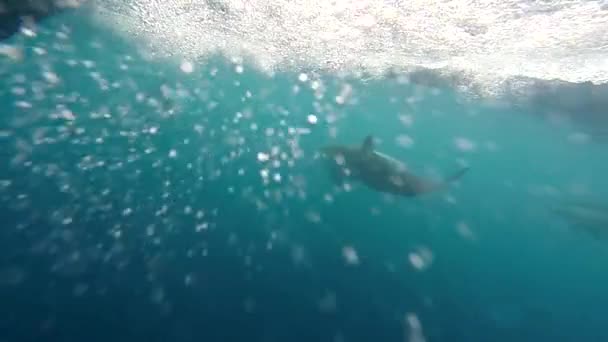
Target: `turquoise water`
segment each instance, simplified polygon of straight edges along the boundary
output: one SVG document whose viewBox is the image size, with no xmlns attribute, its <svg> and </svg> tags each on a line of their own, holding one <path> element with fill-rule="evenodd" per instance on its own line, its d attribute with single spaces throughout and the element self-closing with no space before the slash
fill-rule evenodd
<svg viewBox="0 0 608 342">
<path fill-rule="evenodd" d="M 605 240 L 597 239 L 556 216 L 552 208 L 571 198 L 606 198 L 605 146 L 583 134 L 575 124 L 552 125 L 536 114 L 544 108 L 521 107 L 491 99 L 473 99 L 448 87 L 428 87 L 408 81 L 406 75 L 342 75 L 318 69 L 289 67 L 268 75 L 249 61 L 237 61 L 219 54 L 187 63 L 178 58 L 146 58 L 133 42 L 104 31 L 75 12 L 53 17 L 36 29 L 36 36 L 17 35 L 6 43 L 22 50 L 21 60 L 0 56 L 1 149 L 2 153 L 0 268 L 0 341 L 40 340 L 267 341 L 497 341 L 607 341 L 605 312 L 608 251 Z M 376 193 L 355 182 L 348 192 L 332 184 L 316 151 L 332 143 L 360 144 L 368 133 L 377 138 L 379 150 L 401 160 L 419 174 L 440 178 L 467 164 L 471 170 L 448 190 L 415 198 L 398 198 Z"/>
</svg>

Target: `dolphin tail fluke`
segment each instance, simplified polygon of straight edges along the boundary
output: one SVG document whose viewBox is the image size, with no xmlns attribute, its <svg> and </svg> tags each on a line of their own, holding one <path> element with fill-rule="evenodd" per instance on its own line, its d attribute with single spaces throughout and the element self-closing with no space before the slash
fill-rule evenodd
<svg viewBox="0 0 608 342">
<path fill-rule="evenodd" d="M 469 169 L 469 167 L 465 167 L 446 177 L 442 181 L 431 183 L 425 183 L 419 190 L 418 188 L 418 193 L 426 193 L 438 191 L 440 190 L 444 190 L 450 186 L 450 184 L 460 179 Z"/>
<path fill-rule="evenodd" d="M 453 174 L 449 176 L 445 179 L 445 183 L 452 183 L 460 179 L 469 169 L 469 167 L 465 167 L 461 169 Z"/>
</svg>

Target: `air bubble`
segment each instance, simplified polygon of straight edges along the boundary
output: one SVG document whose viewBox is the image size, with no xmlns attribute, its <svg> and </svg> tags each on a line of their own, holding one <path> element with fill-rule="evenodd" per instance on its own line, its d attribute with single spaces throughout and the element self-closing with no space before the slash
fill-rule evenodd
<svg viewBox="0 0 608 342">
<path fill-rule="evenodd" d="M 588 134 L 580 132 L 576 132 L 569 135 L 568 136 L 568 140 L 570 143 L 579 144 L 584 144 L 588 143 L 591 139 L 591 138 Z"/>
<path fill-rule="evenodd" d="M 24 109 L 28 109 L 33 107 L 31 103 L 30 102 L 22 101 L 16 101 L 15 104 L 16 107 Z"/>
<path fill-rule="evenodd" d="M 430 266 L 433 260 L 433 255 L 431 251 L 427 248 L 422 247 L 417 249 L 416 251 L 410 253 L 408 257 L 410 264 L 416 269 L 420 271 L 424 270 Z"/>
<path fill-rule="evenodd" d="M 76 284 L 73 290 L 73 292 L 74 296 L 79 297 L 84 295 L 87 291 L 89 287 L 87 284 L 83 283 L 78 283 L 80 284 Z"/>
<path fill-rule="evenodd" d="M 68 110 L 69 109 L 65 109 L 61 111 L 61 117 L 66 120 L 72 121 L 76 119 L 76 118 L 72 111 Z"/>
<path fill-rule="evenodd" d="M 317 116 L 313 114 L 309 114 L 307 117 L 307 120 L 309 123 L 314 125 L 315 124 L 318 122 Z"/>
<path fill-rule="evenodd" d="M 397 144 L 404 148 L 409 148 L 413 146 L 414 142 L 413 138 L 412 138 L 408 135 L 403 134 L 396 137 Z"/>
<path fill-rule="evenodd" d="M 18 48 L 13 46 L 7 45 L 0 43 L 0 56 L 4 55 L 5 56 L 11 59 L 16 60 L 20 60 L 23 56 L 22 51 Z"/>
<path fill-rule="evenodd" d="M 192 63 L 188 61 L 183 61 L 180 66 L 181 71 L 185 73 L 191 73 L 194 71 L 194 67 Z"/>
<path fill-rule="evenodd" d="M 160 303 L 164 300 L 165 294 L 163 289 L 159 287 L 154 289 L 151 294 L 151 300 L 156 303 Z"/>
<path fill-rule="evenodd" d="M 187 274 L 184 279 L 184 284 L 187 286 L 189 286 L 193 284 L 194 280 L 194 276 L 191 274 Z"/>
<path fill-rule="evenodd" d="M 412 313 L 407 313 L 405 319 L 405 324 L 407 325 L 408 335 L 408 342 L 425 342 L 425 338 L 422 329 L 422 325 L 419 319 L 416 314 Z"/>
<path fill-rule="evenodd" d="M 359 258 L 357 253 L 355 249 L 351 246 L 347 246 L 343 247 L 342 252 L 344 258 L 347 264 L 352 265 L 357 265 L 359 262 Z"/>
<path fill-rule="evenodd" d="M 291 256 L 293 263 L 297 265 L 301 264 L 305 261 L 306 253 L 303 247 L 301 246 L 293 246 L 291 252 Z"/>
<path fill-rule="evenodd" d="M 321 312 L 326 313 L 331 313 L 336 311 L 337 307 L 337 302 L 335 293 L 331 292 L 327 292 L 319 301 L 319 308 Z"/>
<path fill-rule="evenodd" d="M 399 118 L 400 121 L 404 126 L 409 127 L 413 125 L 414 120 L 412 116 L 411 115 L 407 115 L 403 114 L 405 115 L 400 115 Z"/>
<path fill-rule="evenodd" d="M 269 160 L 269 155 L 267 153 L 259 152 L 257 155 L 257 157 L 258 161 L 263 162 L 265 162 Z"/>
<path fill-rule="evenodd" d="M 474 142 L 466 138 L 460 137 L 458 137 L 454 139 L 454 143 L 458 149 L 464 152 L 467 152 L 474 151 L 476 147 Z"/>
<path fill-rule="evenodd" d="M 36 32 L 35 31 L 31 29 L 26 27 L 22 27 L 21 30 L 21 31 L 25 36 L 30 37 L 34 37 L 36 36 Z"/>
<path fill-rule="evenodd" d="M 474 234 L 467 223 L 465 222 L 459 222 L 456 226 L 456 230 L 459 235 L 464 238 L 469 240 L 473 240 L 475 238 Z"/>
<path fill-rule="evenodd" d="M 319 213 L 312 211 L 311 211 L 306 214 L 306 218 L 310 221 L 314 223 L 318 223 L 321 222 L 321 217 Z"/>
<path fill-rule="evenodd" d="M 48 71 L 47 71 L 43 73 L 43 76 L 48 83 L 55 84 L 59 83 L 59 79 L 58 75 L 52 72 Z"/>
</svg>

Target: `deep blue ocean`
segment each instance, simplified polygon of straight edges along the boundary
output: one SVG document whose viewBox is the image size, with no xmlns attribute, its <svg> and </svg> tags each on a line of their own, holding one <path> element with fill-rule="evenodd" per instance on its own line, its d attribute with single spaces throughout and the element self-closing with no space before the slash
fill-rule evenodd
<svg viewBox="0 0 608 342">
<path fill-rule="evenodd" d="M 0 290 L 0 341 L 331 341 L 432 341 L 608 341 L 608 161 L 600 123 L 553 122 L 560 109 L 467 95 L 445 82 L 414 82 L 408 73 L 396 71 L 375 75 L 339 72 L 308 65 L 288 65 L 268 73 L 247 58 L 238 59 L 219 52 L 198 59 L 180 57 L 180 50 L 159 58 L 142 52 L 135 40 L 101 28 L 83 11 L 74 10 L 45 19 L 32 30 L 24 29 L 0 44 Z M 406 163 L 415 173 L 438 179 L 466 165 L 471 169 L 457 182 L 443 190 L 418 197 L 399 197 L 379 193 L 355 181 L 342 188 L 333 183 L 318 153 L 321 147 L 331 144 L 361 145 L 366 135 L 373 135 L 378 150 Z M 592 212 L 573 211 L 565 220 L 555 209 L 573 202 L 594 204 Z M 608 115 L 604 106 L 592 110 Z"/>
</svg>

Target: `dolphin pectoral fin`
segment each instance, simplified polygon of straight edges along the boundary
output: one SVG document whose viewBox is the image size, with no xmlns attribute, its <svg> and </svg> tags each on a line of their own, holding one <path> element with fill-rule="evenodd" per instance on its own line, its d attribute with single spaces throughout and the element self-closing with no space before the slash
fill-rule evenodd
<svg viewBox="0 0 608 342">
<path fill-rule="evenodd" d="M 465 167 L 463 168 L 451 175 L 446 178 L 444 182 L 447 183 L 451 183 L 456 181 L 460 179 L 470 168 L 469 167 Z"/>
</svg>

